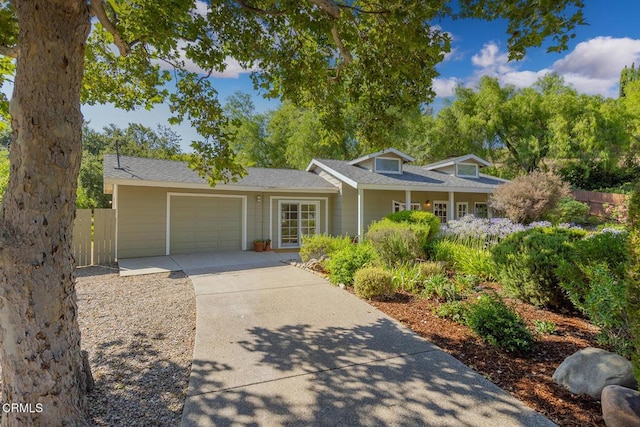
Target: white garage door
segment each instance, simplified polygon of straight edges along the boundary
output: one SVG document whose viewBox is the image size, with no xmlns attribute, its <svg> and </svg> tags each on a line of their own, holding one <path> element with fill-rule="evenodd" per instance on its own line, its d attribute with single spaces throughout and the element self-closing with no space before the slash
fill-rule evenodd
<svg viewBox="0 0 640 427">
<path fill-rule="evenodd" d="M 212 251 L 242 250 L 242 198 L 218 197 L 170 196 L 170 254 L 181 254 Z"/>
</svg>

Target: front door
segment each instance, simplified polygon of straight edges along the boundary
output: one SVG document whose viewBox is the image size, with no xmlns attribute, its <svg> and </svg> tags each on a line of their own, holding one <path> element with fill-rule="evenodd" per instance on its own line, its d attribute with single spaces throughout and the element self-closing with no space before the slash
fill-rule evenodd
<svg viewBox="0 0 640 427">
<path fill-rule="evenodd" d="M 319 208 L 319 202 L 287 202 L 280 202 L 280 247 L 299 247 L 301 244 L 301 236 L 315 234 L 319 232 L 319 224 L 318 220 Z"/>
</svg>

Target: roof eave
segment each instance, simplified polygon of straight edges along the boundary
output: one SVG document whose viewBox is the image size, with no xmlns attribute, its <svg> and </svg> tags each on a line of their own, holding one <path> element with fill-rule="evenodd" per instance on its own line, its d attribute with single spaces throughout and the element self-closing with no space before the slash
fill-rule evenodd
<svg viewBox="0 0 640 427">
<path fill-rule="evenodd" d="M 105 189 L 109 184 L 111 187 L 115 184 L 120 185 L 165 188 L 179 188 L 184 189 L 207 190 L 236 191 L 267 192 L 300 193 L 334 193 L 340 190 L 334 187 L 284 187 L 262 186 L 246 186 L 235 184 L 219 184 L 214 187 L 209 186 L 208 184 L 202 183 L 171 182 L 163 181 L 138 180 L 117 178 L 105 178 Z"/>
</svg>

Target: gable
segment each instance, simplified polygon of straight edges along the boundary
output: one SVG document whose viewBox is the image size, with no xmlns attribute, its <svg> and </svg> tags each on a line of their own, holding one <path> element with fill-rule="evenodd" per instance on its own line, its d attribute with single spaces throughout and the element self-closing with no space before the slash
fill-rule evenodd
<svg viewBox="0 0 640 427">
<path fill-rule="evenodd" d="M 480 168 L 492 165 L 487 161 L 479 157 L 472 154 L 468 155 L 447 159 L 424 166 L 424 169 L 431 171 L 435 171 L 463 178 L 476 178 L 480 176 Z"/>
</svg>

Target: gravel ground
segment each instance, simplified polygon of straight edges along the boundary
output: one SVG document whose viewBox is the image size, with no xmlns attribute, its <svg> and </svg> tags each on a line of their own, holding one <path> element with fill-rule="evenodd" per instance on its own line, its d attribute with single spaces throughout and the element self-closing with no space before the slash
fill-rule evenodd
<svg viewBox="0 0 640 427">
<path fill-rule="evenodd" d="M 82 336 L 82 347 L 89 352 L 89 358 L 96 385 L 95 389 L 89 394 L 89 411 L 97 426 L 174 426 L 179 424 L 186 394 L 193 353 L 195 330 L 195 297 L 191 281 L 181 272 L 128 277 L 118 277 L 117 270 L 104 267 L 86 267 L 77 270 L 77 285 L 79 320 Z"/>
</svg>

